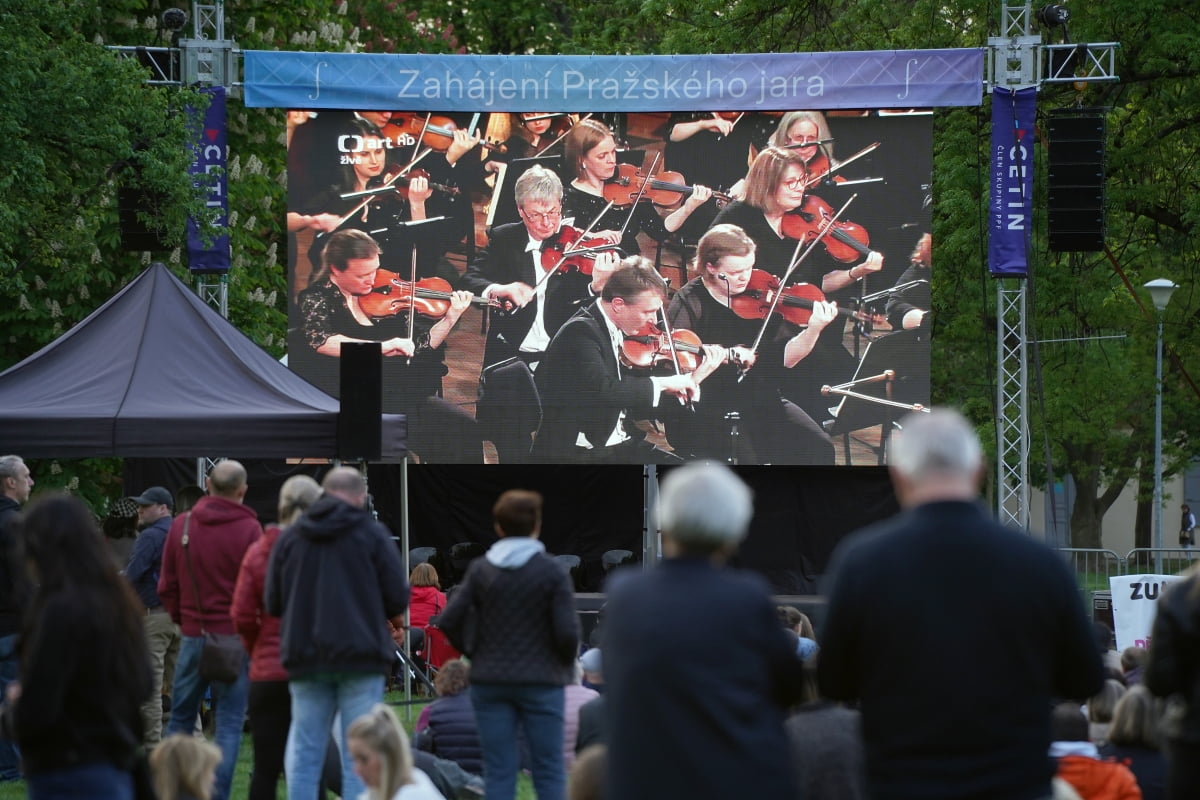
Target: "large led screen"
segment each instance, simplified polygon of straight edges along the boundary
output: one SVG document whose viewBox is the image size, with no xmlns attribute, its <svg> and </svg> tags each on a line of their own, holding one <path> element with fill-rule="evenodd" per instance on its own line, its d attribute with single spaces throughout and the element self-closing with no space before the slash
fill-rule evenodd
<svg viewBox="0 0 1200 800">
<path fill-rule="evenodd" d="M 741 464 L 877 464 L 884 434 L 906 408 L 929 404 L 930 265 L 932 116 L 921 108 L 826 112 L 496 113 L 312 110 L 288 111 L 289 363 L 301 376 L 337 396 L 342 343 L 380 342 L 383 410 L 408 414 L 409 450 L 425 463 L 666 463 L 705 457 Z"/>
</svg>

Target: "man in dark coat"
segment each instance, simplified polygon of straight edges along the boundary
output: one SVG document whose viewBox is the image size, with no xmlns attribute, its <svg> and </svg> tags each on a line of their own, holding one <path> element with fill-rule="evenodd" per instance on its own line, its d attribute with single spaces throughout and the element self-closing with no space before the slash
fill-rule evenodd
<svg viewBox="0 0 1200 800">
<path fill-rule="evenodd" d="M 822 629 L 818 669 L 821 694 L 835 700 L 860 701 L 870 790 L 875 800 L 934 800 L 938 798 L 1003 797 L 1012 800 L 1039 800 L 1050 796 L 1053 767 L 1049 759 L 1051 698 L 1082 699 L 1096 694 L 1104 682 L 1100 655 L 1073 576 L 1059 556 L 1022 532 L 999 526 L 975 500 L 984 470 L 979 441 L 967 421 L 954 410 L 910 414 L 889 444 L 889 468 L 902 514 L 848 538 L 834 555 L 828 609 Z"/>
<path fill-rule="evenodd" d="M 385 679 L 397 651 L 387 623 L 403 631 L 403 615 L 409 600 L 409 588 L 397 548 L 386 529 L 364 508 L 368 489 L 363 474 L 349 467 L 338 467 L 327 473 L 322 485 L 324 493 L 297 523 L 282 533 L 271 552 L 264 591 L 266 612 L 281 618 L 281 660 L 289 675 L 292 710 L 285 765 L 289 798 L 316 798 L 328 735 L 336 712 L 340 712 L 343 731 L 383 699 Z M 343 797 L 356 797 L 365 790 L 348 757 L 343 762 Z"/>
<path fill-rule="evenodd" d="M 663 481 L 659 505 L 665 560 L 656 569 L 612 581 L 604 634 L 605 711 L 609 760 L 607 794 L 622 800 L 656 800 L 669 797 L 721 800 L 746 796 L 777 798 L 796 797 L 783 724 L 785 709 L 802 698 L 803 666 L 779 622 L 766 583 L 757 577 L 721 568 L 747 531 L 752 512 L 751 492 L 728 468 L 710 463 L 693 463 L 671 471 Z"/>
</svg>

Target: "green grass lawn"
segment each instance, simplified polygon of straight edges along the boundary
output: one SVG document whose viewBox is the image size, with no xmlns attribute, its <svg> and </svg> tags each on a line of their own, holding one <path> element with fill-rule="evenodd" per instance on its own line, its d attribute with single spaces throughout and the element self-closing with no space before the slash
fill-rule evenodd
<svg viewBox="0 0 1200 800">
<path fill-rule="evenodd" d="M 253 750 L 250 737 L 247 733 L 243 738 L 234 775 L 231 792 L 231 800 L 243 800 L 247 797 L 251 771 Z M 400 706 L 395 707 L 397 715 L 407 731 L 411 733 L 424 702 L 407 708 Z M 23 782 L 0 784 L 0 800 L 24 800 L 26 796 L 25 786 Z M 518 780 L 517 800 L 533 800 L 534 796 L 531 779 L 523 775 Z M 390 703 L 400 703 L 403 698 L 401 692 L 389 692 L 384 699 Z M 277 793 L 278 800 L 286 800 L 286 790 L 281 779 Z"/>
</svg>

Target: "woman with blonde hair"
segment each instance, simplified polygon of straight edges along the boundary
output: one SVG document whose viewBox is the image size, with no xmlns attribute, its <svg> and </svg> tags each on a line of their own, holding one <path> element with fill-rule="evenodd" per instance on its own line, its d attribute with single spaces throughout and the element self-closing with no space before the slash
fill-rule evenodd
<svg viewBox="0 0 1200 800">
<path fill-rule="evenodd" d="M 267 526 L 263 536 L 246 551 L 236 583 L 231 612 L 236 627 L 250 656 L 248 708 L 253 746 L 254 762 L 248 800 L 275 800 L 277 780 L 283 771 L 285 746 L 291 719 L 291 707 L 287 674 L 280 661 L 280 619 L 266 614 L 263 602 L 266 569 L 272 547 L 284 529 L 294 523 L 321 494 L 320 486 L 308 475 L 296 475 L 287 479 L 281 488 L 278 504 L 278 523 Z"/>
<path fill-rule="evenodd" d="M 355 720 L 347 730 L 347 745 L 356 773 L 368 789 L 357 800 L 445 800 L 425 773 L 413 767 L 413 758 L 407 737 L 391 708 L 379 702 L 369 713 Z"/>
<path fill-rule="evenodd" d="M 150 758 L 154 786 L 158 800 L 211 800 L 217 767 L 222 757 L 220 749 L 204 740 L 185 734 L 174 734 L 162 740 L 151 753 Z"/>
</svg>

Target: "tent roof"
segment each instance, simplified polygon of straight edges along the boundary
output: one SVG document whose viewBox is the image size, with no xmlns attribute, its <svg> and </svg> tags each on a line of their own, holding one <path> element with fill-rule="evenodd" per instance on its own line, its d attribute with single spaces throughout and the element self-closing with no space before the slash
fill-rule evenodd
<svg viewBox="0 0 1200 800">
<path fill-rule="evenodd" d="M 15 452 L 29 458 L 115 456 L 158 457 L 335 457 L 339 403 L 283 366 L 202 301 L 162 264 L 154 264 L 84 320 L 53 342 L 0 375 L 0 451 Z M 383 422 L 383 459 L 403 457 L 404 417 L 385 414 Z"/>
</svg>

